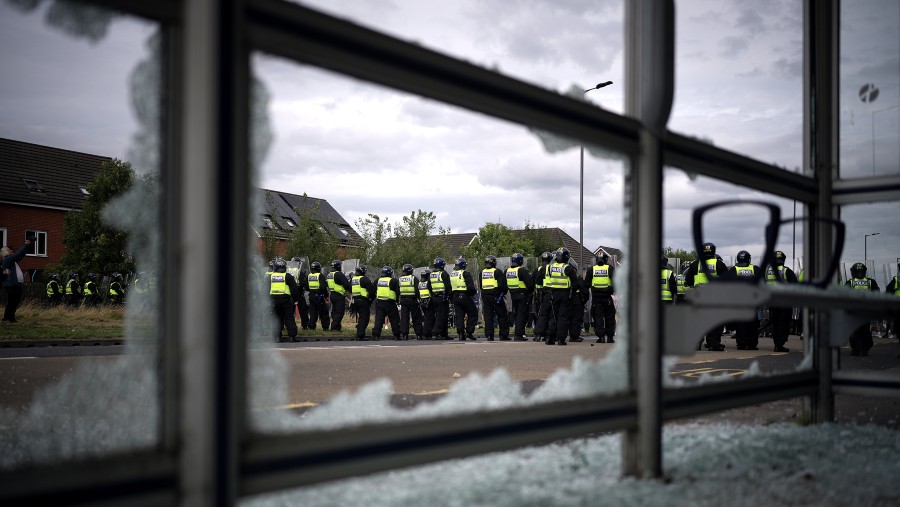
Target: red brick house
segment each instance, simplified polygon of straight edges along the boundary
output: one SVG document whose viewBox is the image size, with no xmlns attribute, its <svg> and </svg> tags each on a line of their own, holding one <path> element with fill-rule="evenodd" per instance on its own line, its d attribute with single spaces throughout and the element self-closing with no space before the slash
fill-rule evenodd
<svg viewBox="0 0 900 507">
<path fill-rule="evenodd" d="M 80 210 L 88 196 L 87 187 L 100 170 L 101 164 L 112 158 L 0 138 L 0 243 L 16 249 L 22 244 L 27 236 L 37 236 L 37 241 L 30 248 L 25 258 L 19 263 L 28 280 L 39 275 L 46 266 L 60 261 L 63 253 L 62 228 L 65 213 L 71 210 Z"/>
</svg>

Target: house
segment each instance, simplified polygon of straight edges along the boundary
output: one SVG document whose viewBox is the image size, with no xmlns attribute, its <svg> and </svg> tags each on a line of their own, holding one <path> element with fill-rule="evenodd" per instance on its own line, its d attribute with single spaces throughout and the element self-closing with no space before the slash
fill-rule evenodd
<svg viewBox="0 0 900 507">
<path fill-rule="evenodd" d="M 89 194 L 86 188 L 100 170 L 102 164 L 112 158 L 0 138 L 0 243 L 17 249 L 29 235 L 38 238 L 30 248 L 25 258 L 19 263 L 28 278 L 38 277 L 45 267 L 60 262 L 63 252 L 62 229 L 65 212 L 81 209 Z"/>
<path fill-rule="evenodd" d="M 324 199 L 260 188 L 264 211 L 254 229 L 258 239 L 258 251 L 263 252 L 266 233 L 271 233 L 279 243 L 276 249 L 279 255 L 285 255 L 286 242 L 301 219 L 300 214 L 310 209 L 322 229 L 338 242 L 337 257 L 341 259 L 359 257 L 366 246 L 362 237 L 334 207 Z"/>
</svg>

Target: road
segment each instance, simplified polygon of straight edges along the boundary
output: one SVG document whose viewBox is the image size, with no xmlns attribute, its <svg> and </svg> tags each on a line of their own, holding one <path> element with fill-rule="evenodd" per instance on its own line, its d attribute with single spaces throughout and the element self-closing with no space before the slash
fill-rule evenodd
<svg viewBox="0 0 900 507">
<path fill-rule="evenodd" d="M 288 389 L 288 407 L 300 409 L 317 405 L 345 389 L 353 390 L 371 381 L 386 377 L 393 381 L 396 403 L 402 406 L 415 403 L 417 399 L 443 394 L 459 379 L 473 372 L 486 375 L 498 368 L 505 368 L 513 379 L 520 382 L 526 391 L 532 390 L 559 368 L 569 368 L 576 355 L 591 362 L 604 358 L 614 345 L 593 343 L 591 339 L 561 347 L 532 342 L 486 342 L 483 338 L 476 341 L 403 341 L 383 340 L 378 342 L 320 341 L 280 344 L 277 349 L 287 365 Z M 117 359 L 125 351 L 123 346 L 91 347 L 0 348 L 0 405 L 19 409 L 27 407 L 41 387 L 58 380 L 85 361 L 93 368 L 102 368 L 104 364 Z M 775 353 L 769 340 L 761 339 L 759 351 L 737 351 L 733 341 L 726 336 L 723 341 L 728 349 L 724 352 L 702 351 L 688 357 L 681 357 L 672 369 L 671 376 L 689 383 L 697 381 L 703 374 L 741 377 L 755 360 L 763 373 L 792 371 L 803 359 L 803 341 L 793 335 L 788 344 L 790 353 Z M 900 375 L 897 343 L 884 340 L 865 358 L 850 357 L 845 349 L 842 360 L 846 366 L 886 371 Z M 898 427 L 900 406 L 879 404 L 873 408 L 883 407 L 879 418 Z"/>
</svg>

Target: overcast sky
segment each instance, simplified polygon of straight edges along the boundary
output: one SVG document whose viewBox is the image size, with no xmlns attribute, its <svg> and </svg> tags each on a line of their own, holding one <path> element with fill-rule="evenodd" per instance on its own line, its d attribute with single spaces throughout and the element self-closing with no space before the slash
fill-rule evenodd
<svg viewBox="0 0 900 507">
<path fill-rule="evenodd" d="M 274 137 L 258 177 L 261 187 L 327 199 L 351 223 L 371 212 L 394 220 L 416 209 L 436 212 L 439 224 L 456 232 L 472 232 L 489 220 L 520 228 L 526 222 L 559 227 L 579 238 L 579 149 L 551 153 L 524 127 L 264 55 L 256 55 L 253 69 L 269 93 L 268 115 Z M 669 128 L 795 171 L 802 167 L 802 5 L 792 0 L 740 1 L 677 1 L 676 95 Z M 575 92 L 610 79 L 615 84 L 585 95 L 592 105 L 622 113 L 624 97 L 623 4 L 622 0 L 531 2 L 496 0 L 442 2 L 356 1 L 315 0 L 307 5 L 560 93 Z M 99 43 L 73 38 L 45 26 L 46 5 L 27 15 L 3 2 L 0 7 L 0 136 L 90 153 L 127 158 L 138 128 L 129 97 L 130 71 L 148 54 L 147 43 L 154 25 L 118 17 Z M 841 107 L 842 171 L 850 175 L 897 174 L 900 107 L 899 3 L 894 0 L 853 1 L 844 6 Z M 621 247 L 623 161 L 585 156 L 585 245 Z M 723 199 L 759 197 L 748 190 L 667 170 L 665 245 L 690 249 L 689 211 L 698 204 Z M 883 264 L 900 256 L 900 205 L 851 209 L 846 255 L 854 260 L 863 258 L 863 234 L 881 233 L 866 240 L 868 256 Z M 760 251 L 755 216 L 744 210 L 724 217 L 708 235 L 726 256 L 747 248 L 758 261 Z M 859 91 L 868 82 L 879 88 L 876 100 L 861 101 Z M 779 248 L 791 250 L 790 233 L 784 233 Z M 778 200 L 787 216 L 793 213 L 792 201 Z"/>
</svg>

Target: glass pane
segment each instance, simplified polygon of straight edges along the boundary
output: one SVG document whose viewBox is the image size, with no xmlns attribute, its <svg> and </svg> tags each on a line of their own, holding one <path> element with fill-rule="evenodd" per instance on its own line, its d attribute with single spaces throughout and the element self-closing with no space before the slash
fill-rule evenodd
<svg viewBox="0 0 900 507">
<path fill-rule="evenodd" d="M 536 270 L 541 253 L 567 247 L 571 265 L 592 265 L 599 249 L 610 253 L 610 264 L 620 261 L 623 242 L 623 161 L 612 154 L 587 146 L 584 164 L 584 248 L 579 248 L 580 148 L 571 141 L 448 106 L 263 55 L 254 56 L 254 70 L 267 97 L 273 141 L 258 174 L 261 190 L 253 225 L 262 236 L 257 251 L 257 326 L 251 331 L 253 371 L 260 387 L 252 395 L 256 428 L 265 431 L 329 426 L 502 407 L 624 389 L 624 345 L 596 344 L 596 337 L 573 322 L 566 347 L 549 347 L 534 339 L 533 312 L 525 292 L 518 332 L 512 320 L 507 332 L 499 315 L 511 313 L 513 300 L 488 289 L 474 297 L 458 296 L 457 313 L 476 311 L 467 324 L 458 327 L 444 313 L 455 306 L 438 300 L 435 283 L 452 284 L 435 266 L 435 258 L 445 259 L 445 273 L 453 274 L 459 256 L 465 257 L 475 288 L 483 281 L 488 256 L 495 256 L 500 278 L 507 279 L 512 254 L 520 253 L 526 270 Z M 436 296 L 425 305 L 425 318 L 436 311 L 426 327 L 376 321 L 383 311 L 396 310 L 388 280 L 379 293 L 386 265 L 400 282 L 407 263 L 417 283 L 425 269 L 435 271 L 431 286 Z M 283 256 L 287 271 L 311 288 L 299 302 L 311 312 L 307 330 L 289 302 L 283 311 L 295 317 L 299 331 L 273 323 L 273 305 L 284 299 L 264 272 L 273 256 Z M 352 309 L 342 291 L 352 294 L 358 264 L 368 266 L 364 275 L 373 286 L 356 277 L 358 291 L 370 290 L 371 304 L 356 296 Z M 627 331 L 615 327 L 615 297 L 608 297 L 605 333 L 624 340 Z M 401 310 L 417 315 L 422 303 L 401 297 Z M 337 287 L 325 297 L 324 287 L 332 271 Z M 579 300 L 570 313 L 590 319 Z M 360 315 L 370 316 L 369 325 L 357 333 Z M 617 294 L 625 290 L 623 278 L 613 276 Z M 496 325 L 483 311 L 489 306 L 497 312 Z M 301 419 L 285 409 L 305 410 L 315 406 Z M 340 330 L 335 330 L 333 311 L 342 316 Z M 340 288 L 341 278 L 351 281 L 350 287 Z M 255 129 L 268 129 L 263 121 Z"/>
<path fill-rule="evenodd" d="M 895 218 L 900 211 L 900 201 L 869 204 L 847 205 L 841 208 L 841 218 L 847 225 L 847 241 L 839 273 L 842 284 L 858 287 L 857 281 L 868 279 L 873 280 L 866 288 L 880 292 L 897 294 L 898 285 L 896 279 L 900 265 L 900 226 Z M 874 359 L 848 357 L 841 363 L 841 368 L 858 369 L 869 369 L 876 367 L 884 374 L 892 370 L 874 366 L 873 362 L 882 359 L 896 360 L 899 351 L 897 345 L 898 322 L 895 316 L 887 314 L 861 324 L 841 349 L 842 357 L 863 351 Z M 866 269 L 854 268 L 861 263 Z"/>
<path fill-rule="evenodd" d="M 585 90 L 601 82 L 612 81 L 615 85 L 586 95 L 589 101 L 611 111 L 622 113 L 624 109 L 624 19 L 625 3 L 621 0 L 608 0 L 575 4 L 555 2 L 522 2 L 511 5 L 507 2 L 470 0 L 449 2 L 429 0 L 391 4 L 347 1 L 303 0 L 298 3 L 396 37 L 402 40 L 413 41 L 425 47 L 530 83 L 540 87 L 582 97 Z"/>
<path fill-rule="evenodd" d="M 3 2 L 0 6 L 0 60 L 4 65 L 0 82 L 0 159 L 4 168 L 3 189 L 25 206 L 5 204 L 0 216 L 15 249 L 30 230 L 46 256 L 25 256 L 18 263 L 26 274 L 23 303 L 14 311 L 15 324 L 3 321 L 0 336 L 0 469 L 11 469 L 152 446 L 160 439 L 160 414 L 157 349 L 156 345 L 158 310 L 154 280 L 159 253 L 157 167 L 160 88 L 160 63 L 158 25 L 69 2 Z M 35 180 L 41 191 L 31 191 L 22 180 Z"/>
<path fill-rule="evenodd" d="M 840 172 L 842 177 L 859 177 L 900 174 L 900 145 L 897 141 L 900 137 L 900 3 L 892 0 L 843 0 L 841 4 L 840 51 Z"/>
<path fill-rule="evenodd" d="M 799 173 L 802 167 L 803 117 L 802 82 L 802 4 L 797 2 L 769 2 L 764 9 L 752 3 L 725 3 L 713 0 L 676 2 L 676 37 L 675 96 L 669 126 L 671 130 L 701 139 L 715 145 Z"/>
<path fill-rule="evenodd" d="M 804 206 L 799 203 L 710 178 L 691 176 L 680 170 L 667 168 L 664 175 L 664 245 L 671 269 L 681 275 L 675 290 L 682 294 L 669 309 L 682 314 L 693 306 L 681 304 L 692 299 L 692 291 L 706 283 L 715 284 L 716 278 L 749 276 L 759 283 L 775 282 L 763 260 L 765 252 L 765 229 L 771 220 L 769 211 L 753 202 L 760 201 L 773 204 L 780 210 L 781 220 L 804 216 Z M 670 386 L 690 386 L 702 381 L 746 378 L 753 375 L 790 372 L 806 362 L 801 308 L 778 308 L 763 304 L 740 310 L 737 318 L 718 317 L 704 329 L 694 328 L 699 316 L 690 314 L 679 323 L 675 315 L 667 316 L 667 351 L 679 349 L 682 353 L 669 355 L 666 361 Z M 802 254 L 804 235 L 803 222 L 780 227 L 773 249 L 784 253 L 783 267 L 795 274 L 785 277 L 794 282 L 801 278 L 805 262 Z M 717 202 L 730 202 L 728 206 L 711 209 L 702 219 L 703 235 L 701 253 L 710 245 L 710 254 L 702 254 L 701 269 L 697 267 L 697 251 L 693 240 L 692 217 L 695 208 Z M 730 293 L 737 301 L 748 287 L 739 283 Z M 720 262 L 706 261 L 718 257 Z M 709 266 L 716 265 L 714 274 Z"/>
</svg>

